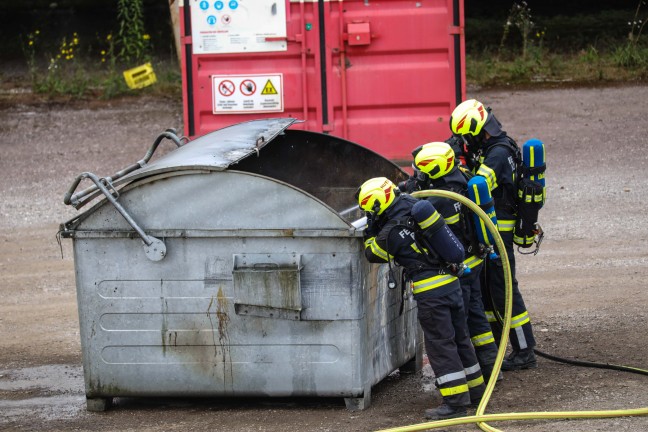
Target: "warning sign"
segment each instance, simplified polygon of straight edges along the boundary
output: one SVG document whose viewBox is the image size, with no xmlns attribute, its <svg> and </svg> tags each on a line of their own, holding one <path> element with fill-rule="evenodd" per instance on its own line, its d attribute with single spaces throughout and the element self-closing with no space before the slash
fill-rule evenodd
<svg viewBox="0 0 648 432">
<path fill-rule="evenodd" d="M 278 94 L 276 89 L 272 83 L 271 79 L 268 79 L 261 93 L 263 95 L 274 95 Z"/>
<path fill-rule="evenodd" d="M 243 95 L 247 96 L 251 96 L 255 93 L 256 89 L 256 83 L 252 80 L 248 79 L 244 79 L 240 85 L 240 89 Z"/>
<path fill-rule="evenodd" d="M 224 97 L 231 96 L 233 93 L 235 88 L 233 83 L 229 80 L 222 80 L 218 85 L 218 90 L 221 95 L 226 96 Z"/>
<path fill-rule="evenodd" d="M 192 50 L 194 55 L 199 54 L 245 53 L 256 52 L 270 52 L 287 51 L 287 7 L 288 1 L 249 0 L 184 0 L 185 12 L 189 9 L 191 16 Z M 263 82 L 258 88 L 263 88 Z"/>
<path fill-rule="evenodd" d="M 276 112 L 283 112 L 283 73 L 262 75 L 211 75 L 212 86 L 213 114 L 230 114 Z"/>
</svg>

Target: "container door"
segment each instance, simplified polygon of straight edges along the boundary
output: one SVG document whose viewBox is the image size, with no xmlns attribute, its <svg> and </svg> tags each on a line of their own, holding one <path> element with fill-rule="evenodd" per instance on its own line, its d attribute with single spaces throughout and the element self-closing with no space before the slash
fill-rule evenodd
<svg viewBox="0 0 648 432">
<path fill-rule="evenodd" d="M 326 78 L 331 88 L 328 113 L 333 133 L 369 147 L 391 160 L 411 164 L 411 150 L 417 146 L 435 140 L 443 140 L 450 136 L 449 117 L 453 109 L 464 97 L 461 33 L 462 2 L 449 0 L 398 0 L 380 1 L 364 0 L 348 1 L 329 2 L 330 10 L 326 27 L 328 44 L 332 47 L 330 55 L 332 73 Z"/>
<path fill-rule="evenodd" d="M 322 132 L 322 89 L 317 22 L 317 4 L 300 2 L 292 3 L 288 0 L 184 0 L 180 7 L 182 39 L 183 43 L 182 64 L 185 133 L 191 138 L 233 124 L 260 118 L 292 117 L 306 121 L 294 128 Z"/>
<path fill-rule="evenodd" d="M 273 0 L 185 0 L 181 6 L 183 44 L 183 82 L 186 134 L 192 137 L 238 122 L 267 117 L 293 117 L 306 121 L 293 128 L 333 134 L 365 146 L 392 160 L 410 165 L 412 148 L 430 141 L 449 137 L 448 119 L 453 108 L 464 96 L 463 40 L 460 30 L 463 24 L 463 0 L 347 0 L 341 1 L 313 0 L 309 1 Z"/>
</svg>

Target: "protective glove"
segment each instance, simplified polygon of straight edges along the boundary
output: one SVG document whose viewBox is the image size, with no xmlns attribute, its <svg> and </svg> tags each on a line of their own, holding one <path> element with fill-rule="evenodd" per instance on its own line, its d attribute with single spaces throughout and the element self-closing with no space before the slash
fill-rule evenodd
<svg viewBox="0 0 648 432">
<path fill-rule="evenodd" d="M 456 159 L 458 159 L 465 156 L 464 145 L 464 141 L 461 135 L 454 134 L 444 141 L 450 145 L 455 154 Z"/>
<path fill-rule="evenodd" d="M 374 237 L 378 234 L 379 230 L 378 225 L 376 219 L 375 213 L 371 212 L 366 212 L 367 226 L 363 232 L 363 236 L 365 240 L 369 238 Z"/>
<path fill-rule="evenodd" d="M 406 181 L 399 182 L 398 187 L 401 192 L 404 192 L 409 194 L 420 189 L 417 180 L 414 176 L 410 176 Z"/>
</svg>

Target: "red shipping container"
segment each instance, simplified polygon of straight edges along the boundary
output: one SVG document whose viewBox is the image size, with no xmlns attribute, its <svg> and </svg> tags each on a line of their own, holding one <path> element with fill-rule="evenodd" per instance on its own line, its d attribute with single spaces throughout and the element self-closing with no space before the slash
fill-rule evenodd
<svg viewBox="0 0 648 432">
<path fill-rule="evenodd" d="M 269 117 L 293 117 L 305 121 L 292 127 L 336 135 L 367 147 L 404 166 L 411 165 L 411 149 L 432 140 L 444 140 L 450 135 L 449 117 L 454 107 L 465 98 L 465 73 L 463 27 L 463 0 L 341 0 L 337 1 L 235 0 L 184 0 L 180 4 L 185 135 L 195 137 L 238 122 Z"/>
</svg>

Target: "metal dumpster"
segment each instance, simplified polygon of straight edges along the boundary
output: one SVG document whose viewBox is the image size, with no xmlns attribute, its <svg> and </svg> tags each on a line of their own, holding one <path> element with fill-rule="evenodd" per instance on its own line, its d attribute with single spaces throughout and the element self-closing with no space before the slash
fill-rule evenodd
<svg viewBox="0 0 648 432">
<path fill-rule="evenodd" d="M 105 410 L 115 397 L 162 396 L 309 396 L 345 398 L 348 409 L 363 409 L 370 404 L 371 387 L 400 366 L 420 368 L 422 351 L 414 301 L 407 290 L 387 288 L 387 265 L 369 265 L 364 258 L 358 211 L 354 201 L 355 190 L 366 178 L 382 175 L 398 181 L 406 176 L 397 166 L 368 149 L 333 136 L 289 128 L 296 119 L 261 119 L 226 127 L 184 144 L 171 129 L 160 135 L 143 160 L 109 178 L 82 172 L 64 197 L 65 204 L 89 208 L 61 225 L 62 237 L 72 238 L 85 384 L 88 410 Z M 173 140 L 178 148 L 149 163 L 153 153 L 163 139 Z M 85 178 L 95 183 L 78 193 L 76 189 Z"/>
</svg>

